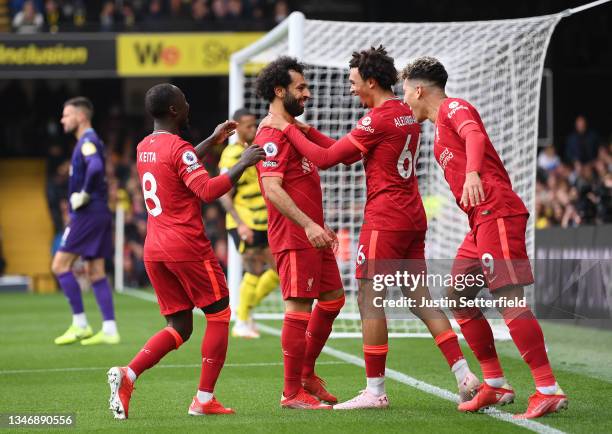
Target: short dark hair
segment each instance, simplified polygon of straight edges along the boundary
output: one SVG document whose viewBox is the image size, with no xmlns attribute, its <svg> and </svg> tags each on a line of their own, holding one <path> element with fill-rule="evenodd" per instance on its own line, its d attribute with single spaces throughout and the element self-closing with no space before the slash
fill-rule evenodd
<svg viewBox="0 0 612 434">
<path fill-rule="evenodd" d="M 232 120 L 236 121 L 240 121 L 241 118 L 245 116 L 255 116 L 255 115 L 245 108 L 240 108 L 235 111 L 232 117 Z"/>
<path fill-rule="evenodd" d="M 376 80 L 380 87 L 387 90 L 391 90 L 392 86 L 397 82 L 397 71 L 394 65 L 394 59 L 388 55 L 386 49 L 381 45 L 377 48 L 371 47 L 371 49 L 353 52 L 352 57 L 349 63 L 349 68 L 357 68 L 364 81 L 371 78 Z"/>
<path fill-rule="evenodd" d="M 448 74 L 441 62 L 435 58 L 426 56 L 424 56 L 416 59 L 405 67 L 400 74 L 401 79 L 406 80 L 420 79 L 428 81 L 439 88 L 444 89 L 448 78 Z"/>
<path fill-rule="evenodd" d="M 171 105 L 175 104 L 177 97 L 177 88 L 173 85 L 169 83 L 161 83 L 150 88 L 145 95 L 145 109 L 152 117 L 157 119 L 165 117 L 168 113 L 168 110 Z"/>
<path fill-rule="evenodd" d="M 86 115 L 89 120 L 91 120 L 93 116 L 94 110 L 93 104 L 92 104 L 91 100 L 86 97 L 79 96 L 67 100 L 64 104 L 64 107 L 69 106 L 73 106 L 83 111 Z"/>
<path fill-rule="evenodd" d="M 282 56 L 277 59 L 266 66 L 258 75 L 255 85 L 257 95 L 262 98 L 270 102 L 274 100 L 275 95 L 274 88 L 279 86 L 287 88 L 292 80 L 289 71 L 294 71 L 303 75 L 304 65 L 295 58 L 287 56 Z"/>
</svg>

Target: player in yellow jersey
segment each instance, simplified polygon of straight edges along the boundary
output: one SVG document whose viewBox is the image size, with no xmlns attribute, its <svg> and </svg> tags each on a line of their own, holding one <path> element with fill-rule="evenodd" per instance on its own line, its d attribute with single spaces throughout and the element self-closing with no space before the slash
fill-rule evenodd
<svg viewBox="0 0 612 434">
<path fill-rule="evenodd" d="M 233 337 L 258 338 L 259 335 L 250 316 L 251 309 L 259 304 L 279 283 L 279 277 L 275 270 L 275 264 L 268 248 L 267 225 L 267 211 L 265 202 L 260 190 L 256 169 L 250 166 L 243 174 L 233 189 L 220 198 L 226 212 L 226 227 L 242 257 L 244 272 L 239 291 L 239 303 L 236 322 L 232 332 Z M 256 117 L 245 109 L 239 109 L 234 113 L 233 120 L 237 122 L 236 132 L 238 136 L 238 141 L 227 146 L 222 153 L 219 165 L 222 174 L 230 169 L 240 158 L 245 148 L 252 144 L 257 128 Z"/>
</svg>

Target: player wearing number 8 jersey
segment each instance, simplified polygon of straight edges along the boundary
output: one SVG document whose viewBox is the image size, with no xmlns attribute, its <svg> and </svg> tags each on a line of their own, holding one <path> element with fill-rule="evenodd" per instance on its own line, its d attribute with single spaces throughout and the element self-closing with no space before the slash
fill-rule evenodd
<svg viewBox="0 0 612 434">
<path fill-rule="evenodd" d="M 534 283 L 525 245 L 525 234 L 528 212 L 522 201 L 513 190 L 509 176 L 487 133 L 477 110 L 465 100 L 446 96 L 445 88 L 448 75 L 443 65 L 436 59 L 422 56 L 406 66 L 401 75 L 404 82 L 405 100 L 413 109 L 417 120 L 421 122 L 427 119 L 435 123 L 434 153 L 444 172 L 445 178 L 460 208 L 467 213 L 471 230 L 458 250 L 452 272 L 459 274 L 473 273 L 483 274 L 494 297 L 500 299 L 524 299 L 523 285 Z M 507 306 L 499 309 L 508 327 L 513 340 L 525 362 L 529 365 L 537 390 L 531 397 L 526 412 L 515 417 L 535 418 L 567 407 L 567 398 L 557 384 L 548 359 L 541 328 L 529 307 Z M 498 359 L 490 326 L 477 307 L 460 307 L 452 310 L 464 336 L 480 363 L 485 381 L 474 398 L 459 405 L 460 411 L 476 411 L 487 406 L 512 402 L 515 393 L 507 383 Z M 460 297 L 474 298 L 481 288 L 475 287 L 460 291 L 451 289 L 450 295 L 458 301 Z"/>
<path fill-rule="evenodd" d="M 366 366 L 367 388 L 352 400 L 336 405 L 335 409 L 377 408 L 389 406 L 384 387 L 384 378 L 388 341 L 387 327 L 384 309 L 375 307 L 374 299 L 381 294 L 373 291 L 372 280 L 375 274 L 392 274 L 400 268 L 418 274 L 426 270 L 424 259 L 424 245 L 427 222 L 417 183 L 416 170 L 419 148 L 420 126 L 414 118 L 411 109 L 393 94 L 392 86 L 398 79 L 393 60 L 382 47 L 354 53 L 349 65 L 351 90 L 369 110 L 350 133 L 336 141 L 324 135 L 313 128 L 299 123 L 290 123 L 281 117 L 269 115 L 262 125 L 280 129 L 300 153 L 321 168 L 328 168 L 341 162 L 351 163 L 363 158 L 366 176 L 367 194 L 363 224 L 360 235 L 356 276 L 359 280 L 359 304 L 362 321 L 363 345 Z M 417 307 L 412 311 L 425 322 L 456 376 L 463 400 L 468 399 L 479 381 L 469 370 L 449 321 L 443 312 L 430 308 Z M 416 299 L 419 307 L 423 298 L 430 298 L 427 287 L 419 287 L 405 294 Z"/>
<path fill-rule="evenodd" d="M 263 158 L 263 150 L 257 146 L 247 147 L 238 163 L 223 175 L 211 179 L 196 155 L 196 149 L 177 134 L 187 125 L 189 107 L 183 93 L 176 87 L 169 84 L 161 84 L 153 87 L 146 93 L 145 104 L 148 112 L 154 119 L 154 131 L 140 142 L 137 148 L 137 167 L 148 212 L 147 233 L 144 249 L 145 267 L 158 299 L 161 313 L 166 317 L 167 327 L 151 337 L 127 367 L 113 367 L 108 372 L 108 380 L 111 388 L 110 407 L 116 419 L 126 419 L 134 382 L 141 373 L 155 365 L 162 357 L 188 340 L 192 331 L 193 307 L 201 308 L 206 315 L 207 325 L 202 344 L 202 366 L 199 388 L 187 413 L 192 415 L 233 413 L 232 409 L 223 407 L 214 397 L 213 390 L 226 356 L 230 315 L 228 291 L 224 275 L 205 235 L 201 213 L 201 201 L 209 202 L 228 192 L 247 168 Z M 218 127 L 209 140 L 220 142 L 226 138 L 228 131 Z"/>
</svg>

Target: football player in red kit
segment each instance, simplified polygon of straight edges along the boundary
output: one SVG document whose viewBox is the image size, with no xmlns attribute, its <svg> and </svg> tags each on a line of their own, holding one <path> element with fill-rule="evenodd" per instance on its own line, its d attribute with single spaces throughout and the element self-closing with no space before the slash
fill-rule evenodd
<svg viewBox="0 0 612 434">
<path fill-rule="evenodd" d="M 260 127 L 253 142 L 265 148 L 266 159 L 257 165 L 258 175 L 268 210 L 268 228 L 269 244 L 277 265 L 285 307 L 285 314 L 281 338 L 284 366 L 284 388 L 280 403 L 282 408 L 305 409 L 331 409 L 320 401 L 334 404 L 338 400 L 324 388 L 324 383 L 315 373 L 315 363 L 331 332 L 333 323 L 344 303 L 343 285 L 332 248 L 337 239 L 334 233 L 326 228 L 323 219 L 322 193 L 317 169 L 312 163 L 293 148 L 285 135 L 274 128 Z M 258 95 L 270 103 L 269 111 L 291 120 L 302 114 L 310 93 L 303 75 L 303 65 L 289 57 L 280 57 L 262 70 L 257 79 L 256 88 Z M 312 305 L 314 298 L 319 300 L 313 309 Z"/>
<path fill-rule="evenodd" d="M 434 153 L 459 207 L 467 214 L 471 230 L 457 252 L 452 272 L 457 274 L 478 273 L 485 277 L 492 295 L 497 299 L 523 300 L 525 286 L 534 282 L 526 250 L 525 234 L 529 213 L 519 196 L 513 191 L 510 179 L 501 160 L 489 138 L 479 114 L 473 106 L 463 99 L 447 97 L 445 90 L 448 75 L 443 65 L 437 59 L 422 56 L 406 66 L 401 75 L 405 94 L 404 99 L 411 107 L 418 122 L 428 119 L 435 124 Z M 499 309 L 508 327 L 513 340 L 524 360 L 530 368 L 537 390 L 530 398 L 526 412 L 515 416 L 519 418 L 535 418 L 567 407 L 568 399 L 556 382 L 547 355 L 542 329 L 529 307 L 508 306 Z M 505 379 L 495 348 L 491 327 L 478 307 L 462 307 L 452 309 L 463 335 L 479 361 L 485 379 L 473 400 L 459 404 L 460 411 L 475 411 L 491 405 L 508 403 L 514 401 L 514 391 Z M 456 300 L 475 297 L 481 288 L 476 287 L 460 291 L 451 288 L 450 295 Z"/>
<path fill-rule="evenodd" d="M 375 307 L 374 300 L 381 295 L 373 290 L 374 274 L 392 274 L 401 267 L 417 275 L 426 271 L 424 251 L 427 222 L 417 182 L 416 171 L 420 138 L 420 125 L 415 121 L 410 108 L 393 93 L 392 87 L 398 80 L 393 58 L 388 56 L 383 46 L 354 53 L 349 64 L 350 70 L 349 78 L 352 94 L 359 97 L 362 104 L 370 109 L 358 122 L 351 132 L 337 141 L 324 135 L 312 127 L 289 121 L 282 117 L 271 114 L 261 123 L 281 130 L 298 152 L 324 170 L 341 162 L 350 163 L 363 159 L 366 176 L 367 196 L 359 242 L 356 276 L 359 281 L 359 305 L 362 322 L 363 344 L 367 385 L 365 390 L 349 401 L 335 405 L 334 409 L 386 408 L 389 404 L 384 385 L 385 366 L 388 349 L 388 334 L 384 309 Z M 421 307 L 423 299 L 431 298 L 426 286 L 419 287 L 405 293 L 417 301 L 417 306 L 411 310 L 425 322 L 456 377 L 462 401 L 471 399 L 480 382 L 470 371 L 448 319 L 441 310 L 430 307 Z"/>
<path fill-rule="evenodd" d="M 144 248 L 145 268 L 156 293 L 162 315 L 166 316 L 167 326 L 148 340 L 127 367 L 113 367 L 108 372 L 108 381 L 111 389 L 110 408 L 116 419 L 128 418 L 129 404 L 135 380 L 147 369 L 151 368 L 163 357 L 189 339 L 192 332 L 193 307 L 202 308 L 208 323 L 202 343 L 202 366 L 199 388 L 188 410 L 190 415 L 217 414 L 230 414 L 234 411 L 220 404 L 212 393 L 226 357 L 230 314 L 228 290 L 224 274 L 205 235 L 201 211 L 201 201 L 210 202 L 230 191 L 245 169 L 263 159 L 263 150 L 254 145 L 246 149 L 238 163 L 225 174 L 211 178 L 200 162 L 192 145 L 180 137 L 179 132 L 188 122 L 189 106 L 181 90 L 170 84 L 158 84 L 147 91 L 145 101 L 147 112 L 154 118 L 154 131 L 140 142 L 137 148 L 137 167 L 148 214 L 147 231 Z M 218 127 L 219 140 L 223 140 L 231 129 L 227 122 Z"/>
</svg>

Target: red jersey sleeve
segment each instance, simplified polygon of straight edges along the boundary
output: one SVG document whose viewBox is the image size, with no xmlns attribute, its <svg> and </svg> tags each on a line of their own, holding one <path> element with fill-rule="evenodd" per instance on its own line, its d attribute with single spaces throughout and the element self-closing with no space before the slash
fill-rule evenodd
<svg viewBox="0 0 612 434">
<path fill-rule="evenodd" d="M 324 148 L 311 141 L 294 125 L 291 124 L 283 130 L 285 135 L 300 154 L 304 156 L 319 167 L 325 169 L 333 166 L 341 162 L 354 158 L 355 154 L 359 154 L 359 152 L 348 138 L 344 137 L 339 140 L 334 142 L 330 147 Z"/>
<path fill-rule="evenodd" d="M 171 156 L 175 171 L 187 187 L 197 178 L 204 175 L 208 176 L 208 172 L 204 168 L 197 157 L 193 146 L 186 141 L 178 140 L 174 145 L 172 151 Z"/>
<path fill-rule="evenodd" d="M 379 143 L 383 133 L 382 128 L 382 124 L 377 116 L 372 113 L 369 113 L 360 119 L 355 127 L 347 136 L 350 141 L 364 154 Z"/>
<path fill-rule="evenodd" d="M 173 150 L 172 156 L 175 168 L 179 176 L 185 185 L 197 196 L 202 200 L 206 202 L 212 202 L 233 188 L 229 175 L 225 174 L 210 179 L 208 172 L 203 167 L 196 155 L 193 146 L 187 142 L 181 140 Z"/>
<path fill-rule="evenodd" d="M 448 98 L 443 103 L 441 114 L 446 117 L 445 122 L 456 132 L 461 136 L 462 129 L 467 126 L 475 127 L 479 129 L 477 119 L 474 114 L 475 110 L 471 105 L 462 99 L 452 98 Z"/>
<path fill-rule="evenodd" d="M 325 148 L 329 148 L 335 143 L 334 139 L 324 134 L 315 128 L 311 126 L 306 136 L 308 139 L 315 143 L 319 146 Z"/>
<path fill-rule="evenodd" d="M 265 160 L 259 163 L 260 177 L 283 177 L 287 169 L 290 152 L 290 143 L 283 137 L 283 133 L 277 130 L 269 128 L 262 128 L 257 134 L 255 138 L 254 143 L 260 146 L 264 149 L 266 157 Z"/>
</svg>

